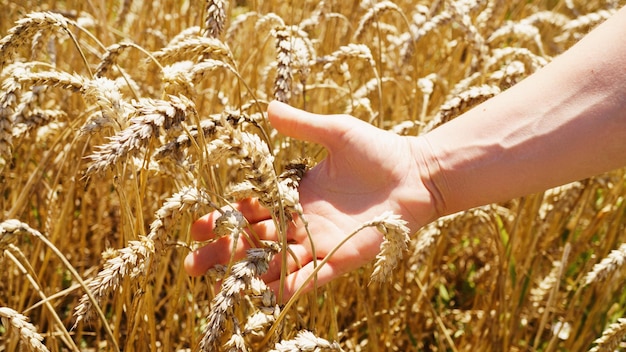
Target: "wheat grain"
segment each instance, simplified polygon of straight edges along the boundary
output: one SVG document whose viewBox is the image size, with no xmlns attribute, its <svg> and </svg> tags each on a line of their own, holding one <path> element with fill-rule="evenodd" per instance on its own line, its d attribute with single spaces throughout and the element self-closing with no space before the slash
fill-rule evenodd
<svg viewBox="0 0 626 352">
<path fill-rule="evenodd" d="M 413 252 L 410 256 L 411 260 L 413 263 L 410 272 L 413 273 L 418 271 L 420 266 L 426 261 L 427 254 L 441 234 L 441 229 L 446 226 L 446 218 L 443 218 L 429 224 L 418 231 L 417 238 Z"/>
<path fill-rule="evenodd" d="M 564 42 L 571 39 L 576 40 L 580 39 L 589 29 L 594 27 L 608 19 L 616 13 L 616 9 L 611 9 L 607 10 L 601 10 L 576 17 L 563 26 L 563 33 L 554 39 L 559 42 Z"/>
<path fill-rule="evenodd" d="M 94 76 L 97 77 L 101 77 L 107 74 L 113 64 L 114 65 L 116 63 L 117 59 L 125 49 L 133 46 L 133 43 L 116 43 L 106 48 L 106 52 L 103 56 L 95 71 Z"/>
<path fill-rule="evenodd" d="M 515 60 L 505 65 L 499 70 L 492 73 L 487 77 L 487 83 L 498 87 L 502 90 L 506 89 L 515 84 L 526 76 L 527 74 L 524 64 L 520 61 Z"/>
<path fill-rule="evenodd" d="M 188 113 L 194 111 L 194 107 L 192 102 L 184 97 L 170 96 L 170 101 L 147 99 L 142 99 L 133 103 L 135 110 L 134 115 L 129 121 L 129 126 L 110 138 L 110 142 L 106 144 L 99 146 L 95 153 L 88 157 L 93 161 L 86 171 L 87 175 L 97 172 L 101 172 L 111 167 L 119 162 L 119 160 L 139 150 L 147 145 L 151 140 L 159 135 L 161 129 L 167 131 L 173 128 L 179 128 L 182 121 L 184 121 Z"/>
<path fill-rule="evenodd" d="M 539 218 L 546 223 L 552 223 L 551 219 L 548 217 L 558 211 L 562 211 L 567 214 L 570 213 L 577 200 L 584 189 L 584 186 L 582 182 L 577 181 L 565 185 L 552 188 L 544 192 L 544 198 L 540 208 L 538 211 Z"/>
<path fill-rule="evenodd" d="M 328 351 L 343 351 L 337 342 L 330 342 L 322 338 L 315 336 L 311 331 L 303 330 L 298 333 L 294 339 L 290 340 L 283 340 L 275 345 L 271 352 L 298 352 L 313 351 L 317 352 Z"/>
<path fill-rule="evenodd" d="M 115 27 L 118 28 L 122 28 L 131 10 L 133 0 L 123 0 L 117 13 L 117 16 L 115 22 Z"/>
<path fill-rule="evenodd" d="M 29 114 L 19 115 L 16 119 L 15 124 L 12 130 L 13 137 L 20 137 L 29 132 L 35 129 L 39 129 L 54 122 L 67 117 L 66 111 L 60 110 L 41 109 L 37 108 L 27 113 Z M 38 131 L 38 138 L 41 140 L 40 136 L 46 135 L 47 133 L 55 130 L 59 130 L 60 125 L 58 123 L 56 126 L 50 129 L 42 129 Z"/>
<path fill-rule="evenodd" d="M 146 237 L 142 236 L 139 241 L 130 241 L 128 246 L 117 251 L 117 255 L 107 260 L 103 268 L 93 280 L 88 283 L 88 289 L 99 303 L 103 300 L 105 296 L 119 287 L 122 280 L 127 277 L 136 277 L 144 274 L 145 268 L 141 265 L 143 260 L 150 257 L 155 250 L 153 241 Z M 92 307 L 92 303 L 88 295 L 84 294 L 81 298 L 74 311 L 75 323 L 73 329 L 83 320 L 89 320 Z"/>
<path fill-rule="evenodd" d="M 193 144 L 191 139 L 197 140 L 199 135 L 197 126 L 194 126 L 189 130 L 189 134 L 185 133 L 180 135 L 174 140 L 165 144 L 157 149 L 154 154 L 154 159 L 159 160 L 167 158 L 171 158 L 178 161 L 182 161 L 184 150 Z M 205 119 L 200 122 L 200 128 L 205 139 L 211 140 L 216 138 L 218 131 L 223 127 L 218 117 L 217 119 Z"/>
<path fill-rule="evenodd" d="M 568 22 L 570 22 L 570 18 L 560 13 L 553 11 L 540 11 L 534 13 L 527 17 L 521 20 L 520 23 L 536 26 L 540 24 L 546 23 L 556 27 L 559 32 Z"/>
<path fill-rule="evenodd" d="M 596 282 L 599 282 L 605 279 L 611 274 L 616 271 L 623 266 L 626 260 L 626 244 L 621 244 L 617 250 L 612 250 L 607 257 L 603 258 L 601 262 L 594 265 L 593 269 L 585 275 L 584 281 L 584 285 L 589 285 Z"/>
<path fill-rule="evenodd" d="M 0 251 L 5 250 L 9 244 L 14 244 L 17 240 L 17 234 L 24 231 L 23 223 L 17 220 L 13 219 L 9 219 L 4 221 L 0 223 Z"/>
<path fill-rule="evenodd" d="M 29 61 L 38 61 L 38 59 L 44 52 L 44 47 L 46 46 L 54 48 L 54 40 L 51 39 L 53 35 L 53 31 L 39 31 L 32 37 L 32 42 L 30 48 L 31 55 Z M 51 57 L 52 64 L 54 64 L 56 60 L 53 53 Z"/>
<path fill-rule="evenodd" d="M 402 62 L 406 64 L 409 63 L 414 52 L 415 47 L 420 39 L 424 37 L 429 33 L 440 27 L 444 26 L 453 20 L 453 14 L 447 11 L 444 11 L 429 19 L 422 23 L 423 17 L 421 14 L 413 18 L 414 22 L 410 28 L 410 35 L 405 40 L 402 46 L 401 52 Z M 416 24 L 415 20 L 419 21 Z"/>
<path fill-rule="evenodd" d="M 478 63 L 486 56 L 488 49 L 485 40 L 473 23 L 469 14 L 472 8 L 477 5 L 461 1 L 452 2 L 453 16 L 457 23 L 461 26 L 465 33 L 465 39 L 474 45 L 474 50 L 478 53 L 473 59 L 472 67 L 477 67 Z"/>
<path fill-rule="evenodd" d="M 15 71 L 14 74 L 19 83 L 26 85 L 53 87 L 65 89 L 75 92 L 80 92 L 88 80 L 81 76 L 76 74 L 70 74 L 66 72 L 60 71 L 29 72 L 25 71 Z"/>
<path fill-rule="evenodd" d="M 165 47 L 173 47 L 177 45 L 186 39 L 191 38 L 196 38 L 202 36 L 202 30 L 200 26 L 191 26 L 186 28 L 181 31 L 168 41 Z"/>
<path fill-rule="evenodd" d="M 588 351 L 590 352 L 612 352 L 616 350 L 620 343 L 626 335 L 626 318 L 619 318 L 616 322 L 611 324 L 603 331 L 602 336 L 594 341 L 596 345 Z"/>
<path fill-rule="evenodd" d="M 83 94 L 88 101 L 94 101 L 100 110 L 93 116 L 87 119 L 87 122 L 80 128 L 80 134 L 84 134 L 93 133 L 107 126 L 111 126 L 116 130 L 122 129 L 126 127 L 127 117 L 134 108 L 124 100 L 116 81 L 101 77 L 98 77 L 85 83 L 83 87 Z"/>
<path fill-rule="evenodd" d="M 274 13 L 267 13 L 262 16 L 256 21 L 255 26 L 255 32 L 262 33 L 266 31 L 266 27 L 272 28 L 285 27 L 286 25 L 284 21 L 281 17 Z"/>
<path fill-rule="evenodd" d="M 213 232 L 216 239 L 227 236 L 232 238 L 234 245 L 236 245 L 240 235 L 244 229 L 247 225 L 247 222 L 244 216 L 239 212 L 235 210 L 224 210 L 222 214 L 215 220 L 215 226 Z"/>
<path fill-rule="evenodd" d="M 95 286 L 85 317 L 105 305 L 107 314 L 61 338 L 69 346 L 78 340 L 82 349 L 116 350 L 118 339 L 124 350 L 192 350 L 190 341 L 203 332 L 209 314 L 213 279 L 187 279 L 179 260 L 182 248 L 194 247 L 175 237 L 186 230 L 194 208 L 212 210 L 217 206 L 170 189 L 199 183 L 224 203 L 258 196 L 281 229 L 300 208 L 297 187 L 304 170 L 283 165 L 299 154 L 322 160 L 323 149 L 284 136 L 267 124 L 266 103 L 273 98 L 276 76 L 292 74 L 288 86 L 291 103 L 319 113 L 345 112 L 400 134 L 416 135 L 466 109 L 459 96 L 483 84 L 505 88 L 542 67 L 603 18 L 617 8 L 618 0 L 534 2 L 528 6 L 506 1 L 458 0 L 416 3 L 367 0 L 348 2 L 319 1 L 290 7 L 278 2 L 211 2 L 161 2 L 121 1 L 89 4 L 71 0 L 60 2 L 9 1 L 0 19 L 4 31 L 0 56 L 0 201 L 8 218 L 22 216 L 45 225 L 51 241 L 82 271 L 101 285 L 102 292 Z M 606 177 L 508 202 L 499 207 L 461 213 L 423 227 L 411 245 L 406 269 L 389 271 L 394 284 L 361 286 L 370 269 L 351 273 L 281 309 L 274 296 L 257 276 L 224 303 L 229 306 L 215 350 L 266 351 L 276 347 L 276 339 L 294 337 L 303 327 L 320 336 L 333 336 L 347 350 L 525 350 L 534 337 L 539 350 L 584 350 L 606 324 L 607 307 L 620 307 L 621 261 L 614 252 L 598 265 L 597 290 L 584 286 L 571 296 L 580 277 L 587 279 L 590 249 L 599 256 L 621 242 L 623 171 Z M 0 248 L 9 260 L 19 244 L 26 249 L 19 261 L 34 270 L 0 270 L 0 302 L 17 304 L 42 330 L 51 343 L 67 332 L 55 311 L 68 311 L 68 304 L 84 303 L 73 298 L 81 277 L 66 278 L 67 269 L 57 270 L 24 223 L 8 221 L 0 231 Z M 105 169 L 112 177 L 81 177 L 82 159 L 131 127 L 147 100 L 172 102 L 168 95 L 186 96 L 199 111 L 184 111 L 185 119 L 170 126 L 150 124 L 150 133 Z M 231 208 L 224 208 L 215 231 L 235 242 L 259 243 L 255 238 L 239 239 L 246 220 Z M 14 21 L 19 15 L 46 8 L 73 8 L 58 25 L 52 16 Z M 555 273 L 558 263 L 547 259 L 562 249 L 564 239 L 572 240 L 572 259 L 559 279 Z M 566 341 L 551 333 L 559 329 L 554 320 L 567 321 L 573 332 Z M 209 269 L 211 274 L 228 282 L 234 263 Z M 5 349 L 29 347 L 12 334 L 5 336 Z M 612 328 L 605 331 L 601 349 L 613 349 Z M 276 28 L 285 32 L 282 50 L 272 32 Z M 540 30 L 530 35 L 516 33 L 513 26 Z M 108 279 L 89 273 L 104 268 Z M 104 250 L 129 237 L 120 249 Z M 303 349 L 284 340 L 283 348 Z M 33 302 L 33 286 L 43 300 Z M 412 20 L 409 26 L 401 25 L 406 13 Z M 150 59 L 137 59 L 132 47 Z M 547 318 L 539 327 L 538 310 Z M 603 290 L 603 299 L 593 299 L 598 290 Z M 391 242 L 380 253 L 393 252 Z M 162 199 L 168 204 L 156 215 Z M 600 280 L 616 281 L 603 287 Z M 278 57 L 277 48 L 289 55 Z M 173 120 L 175 111 L 162 119 Z M 92 67 L 96 80 L 87 75 Z M 383 265 L 371 269 L 383 273 Z"/>
<path fill-rule="evenodd" d="M 250 133 L 237 131 L 230 128 L 224 130 L 218 139 L 211 141 L 207 147 L 208 155 L 216 162 L 229 157 L 234 157 L 241 161 L 240 168 L 246 170 L 245 177 L 246 182 L 236 187 L 237 193 L 243 192 L 255 194 L 262 205 L 278 214 L 283 208 L 281 204 L 289 209 L 293 206 L 292 203 L 297 202 L 298 197 L 295 192 L 293 181 L 283 180 L 285 184 L 281 187 L 273 166 L 274 158 L 269 151 L 267 144 L 262 141 L 259 136 Z M 291 212 L 287 210 L 287 215 Z"/>
<path fill-rule="evenodd" d="M 234 68 L 227 63 L 219 60 L 210 59 L 206 59 L 201 62 L 194 65 L 190 74 L 190 82 L 196 83 L 200 81 L 207 75 L 213 71 L 217 69 L 222 68 L 226 69 L 232 72 L 236 72 Z"/>
<path fill-rule="evenodd" d="M 33 86 L 32 90 L 23 93 L 19 99 L 20 103 L 15 110 L 15 112 L 12 118 L 14 124 L 12 133 L 14 137 L 20 136 L 27 132 L 38 128 L 67 115 L 64 111 L 60 110 L 43 109 L 39 108 L 42 104 L 44 87 L 37 86 Z"/>
<path fill-rule="evenodd" d="M 277 70 L 274 86 L 274 98 L 279 101 L 288 103 L 291 97 L 292 75 L 291 63 L 292 59 L 291 44 L 291 33 L 284 27 L 279 27 L 272 32 L 276 38 L 277 58 Z"/>
<path fill-rule="evenodd" d="M 501 40 L 505 41 L 508 40 L 510 41 L 512 37 L 517 40 L 529 40 L 533 42 L 542 56 L 545 56 L 545 52 L 543 47 L 541 35 L 537 27 L 527 22 L 517 22 L 509 21 L 503 26 L 502 26 L 492 33 L 487 40 L 488 43 L 493 46 L 497 41 Z"/>
<path fill-rule="evenodd" d="M 4 326 L 7 327 L 11 327 L 17 330 L 17 333 L 24 346 L 30 351 L 36 351 L 45 352 L 49 351 L 46 346 L 42 343 L 43 337 L 37 331 L 36 327 L 29 322 L 27 317 L 8 307 L 0 307 L 0 317 Z"/>
<path fill-rule="evenodd" d="M 494 49 L 485 64 L 485 71 L 489 72 L 491 68 L 498 65 L 509 61 L 505 61 L 505 59 L 514 60 L 518 60 L 526 63 L 532 73 L 549 63 L 547 59 L 541 56 L 535 54 L 525 48 L 507 47 L 503 48 Z"/>
<path fill-rule="evenodd" d="M 214 351 L 220 348 L 222 337 L 228 324 L 232 324 L 234 330 L 238 331 L 241 329 L 238 322 L 235 317 L 234 310 L 243 295 L 249 292 L 253 295 L 262 295 L 270 290 L 259 277 L 267 271 L 269 267 L 269 261 L 278 250 L 277 244 L 273 244 L 264 248 L 255 248 L 247 250 L 247 255 L 245 259 L 233 265 L 231 269 L 231 274 L 223 281 L 221 290 L 212 301 L 211 306 L 211 310 L 207 319 L 208 323 L 203 333 L 203 337 L 200 342 L 200 351 Z M 269 302 L 273 301 L 273 297 Z"/>
<path fill-rule="evenodd" d="M 538 313 L 543 313 L 543 309 L 539 305 L 546 300 L 548 294 L 551 292 L 557 281 L 561 272 L 562 265 L 560 261 L 554 261 L 552 264 L 552 270 L 538 283 L 536 287 L 533 287 L 530 291 L 529 299 L 535 309 L 537 309 Z"/>
<path fill-rule="evenodd" d="M 69 32 L 68 25 L 68 20 L 60 14 L 49 12 L 36 12 L 25 15 L 26 17 L 17 21 L 15 26 L 10 29 L 7 35 L 0 40 L 0 71 L 6 66 L 7 62 L 12 61 L 17 51 L 22 47 L 26 45 L 35 37 L 37 33 L 47 31 L 52 28 L 59 28 Z"/>
<path fill-rule="evenodd" d="M 301 30 L 307 31 L 311 27 L 318 27 L 328 17 L 333 15 L 329 13 L 330 11 L 330 7 L 329 2 L 321 0 L 317 2 L 317 4 L 315 8 L 309 16 L 309 17 L 302 20 L 298 25 Z"/>
<path fill-rule="evenodd" d="M 228 46 L 218 39 L 210 37 L 192 36 L 187 36 L 172 43 L 158 51 L 152 53 L 153 57 L 162 63 L 167 64 L 185 60 L 191 60 L 195 62 L 209 58 L 216 59 L 232 59 L 232 55 Z"/>
<path fill-rule="evenodd" d="M 226 17 L 226 13 L 225 8 L 228 3 L 224 0 L 206 0 L 206 9 L 204 35 L 207 37 L 218 38 L 223 31 L 225 25 Z"/>
<path fill-rule="evenodd" d="M 439 111 L 435 117 L 428 123 L 424 129 L 424 131 L 429 131 L 459 115 L 463 112 L 472 107 L 500 93 L 500 88 L 489 85 L 482 85 L 477 87 L 472 87 L 465 91 L 449 99 L 441 106 Z"/>
<path fill-rule="evenodd" d="M 311 56 L 314 51 L 306 33 L 297 27 L 289 27 L 281 26 L 274 29 L 272 33 L 276 40 L 277 57 L 276 60 L 276 77 L 274 83 L 274 99 L 284 102 L 288 102 L 293 94 L 299 94 L 303 87 L 310 71 Z M 300 77 L 300 89 L 296 92 L 293 82 L 294 77 L 297 73 Z"/>
<path fill-rule="evenodd" d="M 164 84 L 164 92 L 169 95 L 175 95 L 184 96 L 192 100 L 195 98 L 195 92 L 191 72 L 194 65 L 193 61 L 180 61 L 168 66 L 164 66 L 162 71 Z"/>
<path fill-rule="evenodd" d="M 409 228 L 406 226 L 407 222 L 403 220 L 399 216 L 389 212 L 385 212 L 371 221 L 367 226 L 374 226 L 384 235 L 384 239 L 380 246 L 380 251 L 377 255 L 374 270 L 371 275 L 371 281 L 382 282 L 389 278 L 389 275 L 403 255 L 403 252 L 408 249 L 409 235 Z"/>
</svg>

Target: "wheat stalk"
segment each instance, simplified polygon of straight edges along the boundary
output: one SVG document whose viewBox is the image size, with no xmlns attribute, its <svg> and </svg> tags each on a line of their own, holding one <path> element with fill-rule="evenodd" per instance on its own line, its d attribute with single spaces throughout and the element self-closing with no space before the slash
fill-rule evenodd
<svg viewBox="0 0 626 352">
<path fill-rule="evenodd" d="M 360 20 L 357 28 L 355 31 L 353 36 L 357 41 L 362 39 L 366 28 L 370 27 L 377 19 L 380 16 L 384 13 L 388 11 L 396 11 L 401 13 L 400 9 L 397 5 L 390 1 L 383 1 L 373 5 Z"/>
<path fill-rule="evenodd" d="M 225 42 L 232 43 L 238 35 L 244 26 L 244 24 L 252 19 L 260 17 L 258 12 L 252 11 L 247 11 L 249 12 L 242 13 L 236 16 L 231 22 L 226 32 L 225 37 Z"/>
</svg>

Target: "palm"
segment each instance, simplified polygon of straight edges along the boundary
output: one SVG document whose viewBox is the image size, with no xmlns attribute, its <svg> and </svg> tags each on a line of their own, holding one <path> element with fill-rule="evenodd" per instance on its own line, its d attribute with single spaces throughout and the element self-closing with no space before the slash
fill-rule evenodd
<svg viewBox="0 0 626 352">
<path fill-rule="evenodd" d="M 316 142 L 325 146 L 328 151 L 328 157 L 307 173 L 301 182 L 299 189 L 304 221 L 298 220 L 291 224 L 287 236 L 293 256 L 288 256 L 285 286 L 285 294 L 288 298 L 308 278 L 314 267 L 314 259 L 321 260 L 360 225 L 389 210 L 409 218 L 414 226 L 419 225 L 398 202 L 404 192 L 415 192 L 421 181 L 408 139 L 383 131 L 363 122 L 346 116 L 318 117 L 312 125 L 308 125 L 312 115 L 297 121 L 289 119 L 294 112 L 306 114 L 290 108 L 286 111 L 277 110 L 270 117 L 276 128 L 291 136 Z M 352 237 L 336 251 L 318 273 L 317 284 L 323 284 L 344 273 L 355 269 L 372 260 L 378 252 L 382 237 L 375 229 L 365 229 Z M 187 270 L 193 274 L 201 274 L 212 265 L 229 260 L 228 250 L 231 244 L 224 238 L 191 254 L 186 263 Z M 254 200 L 248 200 L 237 205 L 252 225 L 254 232 L 262 239 L 277 240 L 277 232 L 268 212 L 260 207 Z M 192 232 L 196 239 L 209 239 L 214 214 L 210 214 L 193 225 Z M 278 289 L 282 260 L 277 255 L 264 278 L 274 290 Z M 235 256 L 242 256 L 246 247 L 243 240 Z"/>
</svg>

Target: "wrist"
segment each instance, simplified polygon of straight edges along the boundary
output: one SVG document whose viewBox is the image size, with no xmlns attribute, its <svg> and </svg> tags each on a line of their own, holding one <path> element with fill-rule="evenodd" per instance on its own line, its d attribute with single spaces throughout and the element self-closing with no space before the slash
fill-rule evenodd
<svg viewBox="0 0 626 352">
<path fill-rule="evenodd" d="M 410 226 L 411 230 L 414 231 L 427 224 L 446 214 L 445 190 L 447 189 L 447 185 L 443 176 L 438 162 L 427 139 L 423 136 L 417 137 L 405 137 L 409 146 L 409 157 L 412 164 L 412 171 L 407 173 L 407 178 L 405 183 L 398 191 L 397 202 Z"/>
</svg>

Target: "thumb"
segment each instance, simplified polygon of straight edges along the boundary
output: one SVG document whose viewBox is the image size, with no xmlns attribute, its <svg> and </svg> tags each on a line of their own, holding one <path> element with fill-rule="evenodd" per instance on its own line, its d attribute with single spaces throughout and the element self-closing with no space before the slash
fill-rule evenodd
<svg viewBox="0 0 626 352">
<path fill-rule="evenodd" d="M 352 128 L 355 128 L 361 121 L 346 115 L 321 115 L 308 112 L 298 109 L 278 101 L 271 101 L 268 107 L 268 117 L 271 124 L 275 128 L 281 133 L 291 137 L 320 144 L 329 149 L 332 149 L 333 145 L 340 141 L 340 137 Z"/>
</svg>

